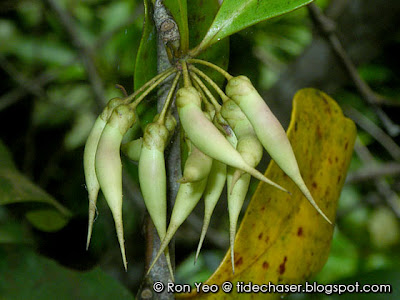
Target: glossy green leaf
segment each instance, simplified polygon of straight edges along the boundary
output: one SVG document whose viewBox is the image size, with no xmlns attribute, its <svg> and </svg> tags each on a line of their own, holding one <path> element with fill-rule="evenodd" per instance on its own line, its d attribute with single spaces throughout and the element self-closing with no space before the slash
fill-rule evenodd
<svg viewBox="0 0 400 300">
<path fill-rule="evenodd" d="M 278 16 L 296 9 L 313 1 L 311 0 L 290 0 L 286 1 L 276 0 L 266 0 L 262 1 L 258 0 L 224 0 L 219 11 L 202 42 L 193 52 L 196 55 L 218 41 L 223 39 L 228 36 L 261 21 L 269 19 L 273 17 Z"/>
<path fill-rule="evenodd" d="M 187 0 L 164 0 L 164 5 L 168 8 L 174 19 L 177 23 L 179 29 L 180 37 L 181 51 L 183 54 L 187 53 L 189 46 L 189 31 L 188 27 L 187 8 Z M 189 3 L 192 1 L 190 0 Z"/>
<path fill-rule="evenodd" d="M 271 162 L 265 174 L 266 177 L 291 191 L 291 196 L 265 183 L 260 183 L 246 211 L 235 240 L 235 274 L 232 273 L 230 251 L 229 249 L 219 267 L 206 283 L 220 285 L 226 281 L 232 282 L 234 287 L 238 281 L 260 284 L 271 282 L 275 284 L 294 284 L 303 282 L 321 269 L 328 257 L 334 227 L 324 220 L 290 179 L 275 163 Z M 331 220 L 335 219 L 337 203 L 351 158 L 357 129 L 352 121 L 344 117 L 342 111 L 335 101 L 322 92 L 312 89 L 305 89 L 298 92 L 294 99 L 292 118 L 288 131 L 288 137 L 291 143 L 304 179 L 318 205 Z M 235 289 L 229 294 L 221 293 L 195 294 L 190 295 L 197 299 L 257 299 L 259 294 L 236 293 Z M 263 299 L 278 299 L 282 294 L 263 294 Z"/>
<path fill-rule="evenodd" d="M 51 216 L 55 223 L 51 224 L 47 219 L 50 215 L 36 212 L 28 219 L 32 224 L 42 230 L 51 231 L 57 230 L 63 227 L 71 216 L 71 213 L 51 196 L 33 183 L 16 169 L 9 152 L 3 143 L 0 140 L 0 205 L 4 205 L 22 203 L 35 203 L 41 210 L 45 206 L 47 211 L 52 210 Z M 28 204 L 28 209 L 37 209 Z"/>
<path fill-rule="evenodd" d="M 142 35 L 136 59 L 134 74 L 134 90 L 138 90 L 145 83 L 157 75 L 157 37 L 156 28 L 153 19 L 153 8 L 150 0 L 144 0 L 145 15 Z M 143 129 L 147 123 L 151 121 L 156 113 L 155 106 L 145 100 L 138 106 L 137 111 L 140 118 L 140 124 Z M 144 117 L 143 114 L 147 114 Z"/>
<path fill-rule="evenodd" d="M 80 272 L 71 270 L 62 266 L 51 260 L 35 254 L 31 249 L 23 247 L 2 247 L 0 250 L 0 274 L 2 274 L 2 280 L 0 280 L 0 299 L 19 299 L 42 300 L 52 299 L 64 300 L 77 299 L 84 300 L 119 299 L 124 300 L 133 298 L 129 291 L 109 275 L 103 272 L 100 268 L 96 268 L 88 272 Z"/>
<path fill-rule="evenodd" d="M 150 0 L 144 0 L 144 4 L 145 14 L 144 21 L 143 30 L 138 52 L 136 57 L 136 61 L 134 73 L 134 90 L 138 89 L 145 83 L 156 75 L 157 75 L 157 39 L 156 30 L 153 19 L 152 5 Z"/>
<path fill-rule="evenodd" d="M 199 44 L 213 21 L 215 16 L 217 13 L 220 6 L 218 0 L 192 0 L 188 2 L 188 14 L 190 38 L 189 41 L 190 48 Z M 226 70 L 229 62 L 229 39 L 225 39 L 209 48 L 201 54 L 198 58 L 211 62 Z M 220 87 L 226 79 L 221 74 L 214 70 L 200 65 L 195 66 L 207 73 Z"/>
</svg>

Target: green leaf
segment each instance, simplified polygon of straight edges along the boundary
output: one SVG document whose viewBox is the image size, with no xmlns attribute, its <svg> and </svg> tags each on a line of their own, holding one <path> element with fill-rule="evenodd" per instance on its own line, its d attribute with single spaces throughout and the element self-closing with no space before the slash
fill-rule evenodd
<svg viewBox="0 0 400 300">
<path fill-rule="evenodd" d="M 28 214 L 28 220 L 35 226 L 42 230 L 51 231 L 57 230 L 63 227 L 71 216 L 71 212 L 63 206 L 52 197 L 39 187 L 34 184 L 26 177 L 18 171 L 12 161 L 11 156 L 4 144 L 0 141 L 0 205 L 16 204 L 21 203 L 30 203 L 34 202 L 41 209 L 46 208 L 47 213 L 39 212 Z M 27 210 L 38 209 L 31 205 L 27 205 Z M 55 223 L 51 224 L 50 220 L 46 220 L 50 217 Z M 51 210 L 52 214 L 49 214 L 49 210 Z"/>
<path fill-rule="evenodd" d="M 71 270 L 59 265 L 54 261 L 35 254 L 32 250 L 22 247 L 5 247 L 0 249 L 0 274 L 2 274 L 2 279 L 0 282 L 1 299 L 16 299 L 45 300 L 50 299 L 67 300 L 74 299 L 87 300 L 95 299 L 99 300 L 104 299 L 134 299 L 129 291 L 110 276 L 103 272 L 100 268 L 96 268 L 88 272 L 80 272 Z"/>
<path fill-rule="evenodd" d="M 153 18 L 152 6 L 150 0 L 144 0 L 145 15 L 142 35 L 137 55 L 134 74 L 134 90 L 138 90 L 145 83 L 157 75 L 157 38 L 156 29 Z M 154 109 L 150 116 L 143 116 L 143 114 L 151 109 L 151 104 L 147 101 L 142 101 L 142 102 L 137 109 L 140 119 L 141 127 L 144 128 L 145 124 L 153 119 L 155 114 Z"/>
<path fill-rule="evenodd" d="M 52 209 L 41 209 L 39 210 L 33 210 L 26 213 L 26 217 L 30 223 L 34 225 L 37 229 L 48 232 L 52 232 L 57 231 L 61 229 L 68 223 L 68 219 L 58 212 Z"/>
<path fill-rule="evenodd" d="M 180 37 L 180 49 L 182 54 L 186 54 L 188 50 L 189 46 L 189 31 L 188 27 L 187 4 L 187 0 L 164 0 L 164 4 L 169 10 L 177 24 L 179 29 Z M 189 5 L 190 3 L 192 1 L 189 1 Z"/>
<path fill-rule="evenodd" d="M 217 13 L 220 6 L 218 0 L 192 0 L 188 2 L 188 14 L 190 38 L 189 46 L 192 47 L 199 44 L 202 38 L 206 33 L 213 21 L 215 16 Z M 226 70 L 229 62 L 229 39 L 224 39 L 224 40 L 212 46 L 202 53 L 198 58 L 208 61 L 217 65 Z M 221 87 L 225 79 L 221 74 L 214 70 L 197 64 L 197 67 L 202 70 Z"/>
<path fill-rule="evenodd" d="M 203 40 L 197 48 L 193 50 L 192 54 L 196 55 L 218 41 L 223 39 L 228 36 L 261 21 L 269 19 L 273 17 L 278 16 L 296 9 L 313 1 L 311 0 L 289 0 L 285 1 L 277 0 L 267 0 L 263 1 L 257 0 L 224 0 L 219 11 Z"/>
<path fill-rule="evenodd" d="M 157 75 L 157 40 L 156 29 L 153 20 L 153 16 L 151 4 L 150 0 L 144 0 L 145 15 L 142 35 L 140 43 L 138 52 L 136 57 L 136 61 L 134 75 L 134 90 L 138 89 L 145 83 L 155 76 Z"/>
</svg>

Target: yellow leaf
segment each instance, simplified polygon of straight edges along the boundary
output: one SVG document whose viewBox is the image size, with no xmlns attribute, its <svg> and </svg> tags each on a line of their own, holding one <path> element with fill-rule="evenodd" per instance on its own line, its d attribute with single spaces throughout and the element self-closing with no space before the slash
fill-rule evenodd
<svg viewBox="0 0 400 300">
<path fill-rule="evenodd" d="M 280 169 L 275 163 L 271 162 L 265 174 L 268 178 L 289 190 L 292 194 L 291 196 L 267 184 L 260 183 L 249 205 L 237 234 L 235 244 L 235 275 L 232 272 L 229 249 L 215 273 L 207 280 L 206 284 L 217 284 L 220 288 L 217 294 L 198 294 L 194 292 L 178 297 L 193 297 L 197 299 L 238 299 L 262 297 L 270 299 L 278 298 L 281 294 L 237 293 L 236 282 L 259 284 L 295 284 L 303 282 L 321 269 L 327 260 L 334 227 L 326 222 L 311 205 L 292 181 Z M 315 89 L 302 89 L 294 96 L 292 118 L 288 131 L 288 136 L 298 161 L 303 178 L 318 205 L 331 220 L 335 219 L 337 203 L 351 158 L 357 129 L 352 121 L 344 117 L 340 108 L 335 101 L 325 94 Z M 221 291 L 221 285 L 226 281 L 233 282 L 233 291 L 227 294 Z"/>
</svg>

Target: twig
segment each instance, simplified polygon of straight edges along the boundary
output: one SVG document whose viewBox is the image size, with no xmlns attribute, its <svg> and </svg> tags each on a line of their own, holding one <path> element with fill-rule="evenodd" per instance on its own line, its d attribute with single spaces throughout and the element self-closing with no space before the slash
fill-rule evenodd
<svg viewBox="0 0 400 300">
<path fill-rule="evenodd" d="M 351 107 L 346 107 L 345 112 L 348 116 L 352 118 L 357 124 L 369 134 L 385 148 L 395 160 L 400 161 L 400 147 L 395 143 L 391 137 L 384 132 L 381 128 L 376 125 L 357 110 Z"/>
<path fill-rule="evenodd" d="M 105 93 L 102 81 L 95 66 L 92 54 L 89 47 L 85 43 L 81 38 L 79 34 L 79 31 L 73 19 L 66 10 L 61 7 L 57 1 L 53 0 L 45 0 L 48 4 L 55 12 L 58 16 L 61 23 L 68 34 L 72 42 L 79 52 L 80 54 L 80 58 L 83 64 L 93 91 L 96 101 L 97 105 L 102 108 L 106 104 Z"/>
<path fill-rule="evenodd" d="M 399 207 L 400 200 L 398 196 L 391 188 L 384 178 L 377 178 L 374 180 L 374 184 L 377 190 L 384 198 L 388 206 L 392 209 L 396 216 L 400 219 L 400 205 Z M 357 137 L 354 149 L 357 154 L 362 162 L 366 165 L 372 166 L 376 164 L 373 155 L 369 151 L 362 143 Z"/>
<path fill-rule="evenodd" d="M 379 96 L 374 93 L 365 81 L 362 80 L 358 73 L 356 68 L 341 43 L 336 33 L 336 25 L 333 20 L 324 15 L 320 8 L 316 4 L 312 3 L 307 6 L 312 20 L 315 25 L 328 41 L 332 49 L 343 65 L 358 91 L 365 101 L 375 109 L 377 115 L 388 132 L 392 136 L 397 136 L 400 132 L 400 126 L 394 124 L 382 109 L 378 105 L 381 101 Z"/>
<path fill-rule="evenodd" d="M 167 52 L 168 56 L 175 54 L 178 49 L 180 45 L 180 36 L 178 26 L 176 22 L 171 15 L 163 3 L 163 0 L 154 0 L 154 20 L 157 31 L 158 38 L 167 48 Z M 170 50 L 173 53 L 168 53 Z"/>
<path fill-rule="evenodd" d="M 356 171 L 349 174 L 346 179 L 346 183 L 355 183 L 362 182 L 375 179 L 379 179 L 380 177 L 392 175 L 400 175 L 400 164 L 395 162 L 388 162 L 390 163 L 379 164 L 367 165 L 363 167 Z"/>
<path fill-rule="evenodd" d="M 169 61 L 170 54 L 167 53 L 166 46 L 173 44 L 176 40 L 176 35 L 170 33 L 167 29 L 173 29 L 174 26 L 170 28 L 169 25 L 176 24 L 162 3 L 162 1 L 156 0 L 154 6 L 154 15 L 153 15 L 157 30 L 157 72 L 160 73 L 172 66 Z M 167 196 L 168 206 L 172 207 L 175 198 L 179 187 L 177 180 L 181 175 L 180 164 L 180 142 L 179 123 L 171 140 L 171 146 L 165 150 L 167 178 Z M 151 270 L 148 276 L 145 277 L 137 294 L 137 299 L 174 299 L 174 295 L 165 290 L 161 293 L 155 294 L 152 286 L 154 282 L 160 281 L 165 284 L 172 282 L 167 265 L 166 259 L 163 254 L 157 261 Z M 145 227 L 146 235 L 146 269 L 151 264 L 157 253 L 160 246 L 160 240 L 156 231 L 149 217 L 147 217 L 148 221 Z M 166 98 L 171 87 L 172 74 L 171 78 L 164 81 L 163 85 L 159 87 L 157 103 L 157 111 L 161 112 Z M 172 265 L 174 266 L 174 241 L 172 240 L 169 245 L 169 251 Z M 176 108 L 171 105 L 171 112 L 178 121 Z M 168 37 L 171 37 L 171 42 Z"/>
</svg>

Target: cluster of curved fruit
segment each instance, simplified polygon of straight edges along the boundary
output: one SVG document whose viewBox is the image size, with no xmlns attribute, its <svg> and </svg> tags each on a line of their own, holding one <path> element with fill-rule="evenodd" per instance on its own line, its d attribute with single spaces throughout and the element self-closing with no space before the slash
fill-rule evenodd
<svg viewBox="0 0 400 300">
<path fill-rule="evenodd" d="M 161 240 L 160 248 L 149 271 L 162 253 L 165 253 L 172 277 L 173 275 L 167 246 L 177 230 L 192 211 L 202 196 L 205 204 L 204 222 L 196 255 L 197 259 L 215 206 L 226 183 L 228 192 L 228 203 L 232 268 L 234 272 L 234 242 L 238 217 L 248 190 L 251 175 L 287 193 L 284 188 L 267 178 L 254 168 L 260 163 L 264 148 L 278 165 L 294 182 L 317 211 L 330 223 L 331 222 L 316 204 L 302 178 L 290 143 L 283 128 L 246 76 L 233 77 L 222 69 L 208 62 L 196 59 L 187 59 L 178 62 L 175 66 L 156 76 L 133 94 L 124 98 L 115 98 L 111 100 L 97 120 L 87 140 L 84 155 L 84 164 L 86 183 L 89 195 L 89 219 L 87 247 L 90 241 L 98 192 L 101 189 L 112 212 L 125 268 L 127 267 L 124 245 L 122 217 L 122 168 L 120 156 L 120 148 L 132 160 L 138 161 L 139 181 L 145 204 Z M 175 128 L 176 121 L 170 112 L 171 104 L 183 73 L 183 86 L 177 90 L 175 99 L 181 126 L 189 152 L 185 165 L 169 223 L 167 228 L 167 185 L 164 151 Z M 138 104 L 159 84 L 175 72 L 175 77 L 161 112 L 145 129 L 142 137 L 121 146 L 122 138 L 130 127 L 137 121 L 135 110 Z M 203 72 L 193 64 L 202 64 L 217 70 L 227 78 L 225 93 Z M 222 105 L 218 102 L 204 82 L 213 88 L 220 95 Z"/>
</svg>

